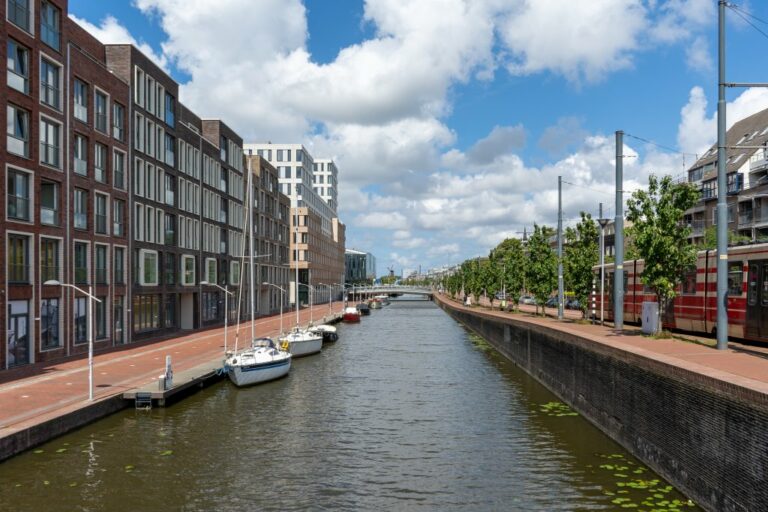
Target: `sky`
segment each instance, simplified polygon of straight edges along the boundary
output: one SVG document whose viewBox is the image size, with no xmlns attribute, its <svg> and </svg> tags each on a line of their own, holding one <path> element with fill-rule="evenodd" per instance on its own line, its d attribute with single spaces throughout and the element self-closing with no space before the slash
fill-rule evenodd
<svg viewBox="0 0 768 512">
<path fill-rule="evenodd" d="M 70 16 L 104 43 L 134 43 L 180 83 L 180 100 L 203 118 L 220 118 L 250 142 L 303 143 L 315 158 L 334 158 L 339 170 L 339 216 L 346 225 L 346 246 L 376 255 L 378 275 L 431 269 L 485 254 L 505 238 L 519 236 L 534 225 L 557 225 L 557 176 L 563 176 L 563 222 L 573 224 L 583 210 L 596 217 L 600 201 L 606 217 L 614 217 L 615 131 L 625 131 L 624 190 L 628 193 L 647 184 L 649 174 L 679 176 L 716 141 L 717 70 L 717 0 L 216 0 L 70 0 Z M 747 0 L 726 10 L 726 82 L 765 83 L 763 57 L 768 49 L 768 4 Z M 728 89 L 727 94 L 728 124 L 768 107 L 768 88 Z"/>
</svg>

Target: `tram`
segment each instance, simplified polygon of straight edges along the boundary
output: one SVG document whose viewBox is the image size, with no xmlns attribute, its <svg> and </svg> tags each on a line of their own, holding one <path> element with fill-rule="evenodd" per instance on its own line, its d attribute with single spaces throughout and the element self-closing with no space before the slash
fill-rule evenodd
<svg viewBox="0 0 768 512">
<path fill-rule="evenodd" d="M 727 296 L 728 336 L 750 340 L 768 342 L 768 243 L 728 247 L 728 292 Z M 675 298 L 661 314 L 663 327 L 698 333 L 716 334 L 717 328 L 716 281 L 717 250 L 712 250 L 698 251 L 696 266 L 685 272 Z M 656 295 L 642 283 L 643 260 L 626 260 L 624 264 L 624 320 L 629 323 L 640 323 L 643 303 L 647 301 L 656 302 Z M 605 319 L 613 320 L 613 289 L 614 263 L 605 264 Z M 594 311 L 599 311 L 601 299 L 599 292 L 593 294 Z M 593 267 L 595 274 L 595 289 L 599 289 L 600 265 Z"/>
</svg>

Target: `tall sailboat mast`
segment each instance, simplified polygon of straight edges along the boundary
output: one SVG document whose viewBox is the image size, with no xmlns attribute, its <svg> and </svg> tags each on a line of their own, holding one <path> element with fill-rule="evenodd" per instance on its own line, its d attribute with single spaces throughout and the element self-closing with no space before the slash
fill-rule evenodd
<svg viewBox="0 0 768 512">
<path fill-rule="evenodd" d="M 246 195 L 248 202 L 248 216 L 250 223 L 248 223 L 249 247 L 250 268 L 249 272 L 250 276 L 250 300 L 251 322 L 251 340 L 255 340 L 255 297 L 254 274 L 253 222 L 253 201 L 252 179 L 251 162 L 252 150 L 249 149 L 249 155 L 247 168 L 248 176 L 247 183 L 248 191 Z"/>
<path fill-rule="evenodd" d="M 295 243 L 295 286 L 296 326 L 299 327 L 299 264 L 298 266 L 299 258 L 298 259 L 299 254 L 298 245 L 299 241 L 298 218 L 298 198 L 297 191 L 294 191 L 295 197 L 295 204 L 296 204 L 294 217 Z"/>
</svg>

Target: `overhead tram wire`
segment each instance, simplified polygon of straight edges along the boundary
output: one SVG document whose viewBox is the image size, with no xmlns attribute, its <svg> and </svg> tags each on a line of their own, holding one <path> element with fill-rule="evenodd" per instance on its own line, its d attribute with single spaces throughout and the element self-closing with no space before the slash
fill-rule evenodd
<svg viewBox="0 0 768 512">
<path fill-rule="evenodd" d="M 759 28 L 747 18 L 747 16 L 752 18 L 760 22 L 768 25 L 768 22 L 754 16 L 746 11 L 744 11 L 739 8 L 734 4 L 727 3 L 726 7 L 730 8 L 733 12 L 758 32 L 762 35 L 768 39 L 768 34 Z"/>
</svg>

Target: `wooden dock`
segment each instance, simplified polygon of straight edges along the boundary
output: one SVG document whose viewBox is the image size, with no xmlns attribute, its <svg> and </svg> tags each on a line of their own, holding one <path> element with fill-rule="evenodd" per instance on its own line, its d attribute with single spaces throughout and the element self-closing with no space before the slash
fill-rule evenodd
<svg viewBox="0 0 768 512">
<path fill-rule="evenodd" d="M 137 407 L 151 405 L 164 407 L 188 394 L 219 380 L 226 376 L 222 372 L 222 361 L 218 359 L 174 374 L 172 384 L 169 389 L 162 389 L 163 378 L 157 378 L 142 387 L 132 389 L 123 393 L 123 398 L 135 402 Z"/>
</svg>

